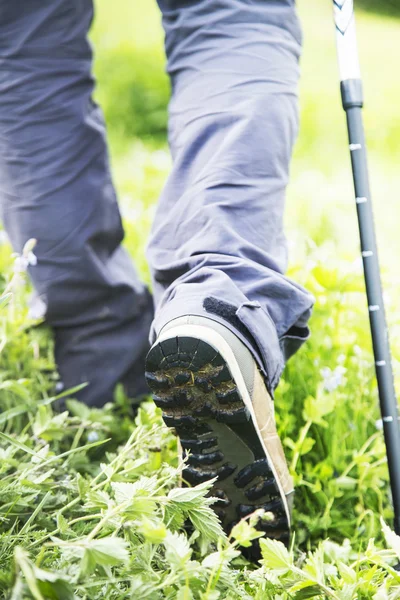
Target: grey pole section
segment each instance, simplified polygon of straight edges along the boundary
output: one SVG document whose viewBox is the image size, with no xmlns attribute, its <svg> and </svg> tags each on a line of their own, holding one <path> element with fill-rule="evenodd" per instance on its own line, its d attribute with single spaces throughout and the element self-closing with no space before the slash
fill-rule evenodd
<svg viewBox="0 0 400 600">
<path fill-rule="evenodd" d="M 386 322 L 372 206 L 369 182 L 367 158 L 362 115 L 363 99 L 362 84 L 358 58 L 353 0 L 334 0 L 334 9 L 337 38 L 337 46 L 343 108 L 346 113 L 357 210 L 370 322 L 381 413 L 382 417 L 394 511 L 394 531 L 400 535 L 400 432 L 389 341 Z"/>
</svg>

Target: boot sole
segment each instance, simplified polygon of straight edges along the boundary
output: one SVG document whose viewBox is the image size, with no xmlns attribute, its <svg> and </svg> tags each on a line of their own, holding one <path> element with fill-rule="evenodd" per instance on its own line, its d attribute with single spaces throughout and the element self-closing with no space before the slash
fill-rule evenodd
<svg viewBox="0 0 400 600">
<path fill-rule="evenodd" d="M 184 335 L 174 335 L 160 340 L 150 349 L 146 363 L 146 378 L 157 406 L 162 409 L 165 424 L 174 429 L 179 438 L 183 450 L 189 453 L 188 464 L 183 473 L 184 480 L 191 486 L 218 477 L 210 493 L 219 499 L 213 506 L 220 519 L 225 531 L 229 534 L 232 528 L 240 519 L 261 508 L 274 516 L 270 521 L 260 520 L 256 528 L 266 533 L 267 537 L 276 539 L 288 545 L 290 536 L 290 520 L 288 502 L 279 484 L 274 467 L 263 444 L 250 406 L 248 394 L 236 361 L 228 361 L 216 347 L 203 339 Z M 254 542 L 252 547 L 243 550 L 249 559 L 257 561 L 260 557 L 259 543 Z"/>
</svg>

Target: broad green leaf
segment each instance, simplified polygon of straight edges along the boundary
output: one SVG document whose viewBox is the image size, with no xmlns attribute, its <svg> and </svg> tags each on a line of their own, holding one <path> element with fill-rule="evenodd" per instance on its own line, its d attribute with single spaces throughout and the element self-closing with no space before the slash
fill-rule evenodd
<svg viewBox="0 0 400 600">
<path fill-rule="evenodd" d="M 188 503 L 194 502 L 200 498 L 204 498 L 213 485 L 216 480 L 216 478 L 207 481 L 202 483 L 194 487 L 180 488 L 175 488 L 171 489 L 167 496 L 169 500 L 176 502 L 190 502 Z"/>
<path fill-rule="evenodd" d="M 67 407 L 71 414 L 77 416 L 83 421 L 88 421 L 90 413 L 90 408 L 83 403 L 77 400 L 73 399 L 68 399 L 66 402 Z"/>
<path fill-rule="evenodd" d="M 56 572 L 52 572 L 46 571 L 35 566 L 34 569 L 34 574 L 37 580 L 38 586 L 41 592 L 46 600 L 73 600 L 77 597 L 75 597 L 72 585 L 67 581 L 63 575 Z"/>
<path fill-rule="evenodd" d="M 260 539 L 260 545 L 262 556 L 262 562 L 267 568 L 282 571 L 282 573 L 287 572 L 292 567 L 292 559 L 287 549 L 283 543 L 272 539 Z"/>
<path fill-rule="evenodd" d="M 57 513 L 57 526 L 61 533 L 64 534 L 66 533 L 69 527 L 67 519 L 61 514 L 63 513 Z"/>
<path fill-rule="evenodd" d="M 166 560 L 176 567 L 181 566 L 187 562 L 190 558 L 192 553 L 189 543 L 185 535 L 174 532 L 174 533 L 168 531 L 163 542 L 165 549 Z"/>
<path fill-rule="evenodd" d="M 199 507 L 188 510 L 188 515 L 194 526 L 207 540 L 216 542 L 220 538 L 225 538 L 226 536 L 222 528 L 219 520 L 215 512 L 207 506 Z"/>
<path fill-rule="evenodd" d="M 144 496 L 148 496 L 156 490 L 159 484 L 156 477 L 141 476 L 135 483 L 113 482 L 111 483 L 114 493 L 116 502 L 121 503 L 132 500 L 136 497 L 141 495 Z"/>
<path fill-rule="evenodd" d="M 107 568 L 129 561 L 129 555 L 127 542 L 119 538 L 109 536 L 104 538 L 91 540 L 85 540 L 82 545 L 84 552 L 81 563 L 81 573 L 86 575 L 91 573 L 99 566 Z"/>
<path fill-rule="evenodd" d="M 357 574 L 355 570 L 351 567 L 342 562 L 338 562 L 338 569 L 340 574 L 342 578 L 345 583 L 352 584 L 356 582 L 357 578 Z"/>
<path fill-rule="evenodd" d="M 302 581 L 299 581 L 289 588 L 288 592 L 294 596 L 297 600 L 304 600 L 318 596 L 321 597 L 321 588 L 316 584 L 314 580 L 306 580 Z"/>
</svg>

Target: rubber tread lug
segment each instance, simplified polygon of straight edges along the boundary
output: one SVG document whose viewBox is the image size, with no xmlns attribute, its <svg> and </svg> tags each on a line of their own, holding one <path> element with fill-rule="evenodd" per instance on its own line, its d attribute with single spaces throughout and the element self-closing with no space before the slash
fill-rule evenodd
<svg viewBox="0 0 400 600">
<path fill-rule="evenodd" d="M 163 419 L 165 423 L 168 427 L 178 428 L 181 427 L 196 426 L 198 420 L 193 417 L 188 415 L 180 416 L 172 416 L 163 414 Z"/>
<path fill-rule="evenodd" d="M 182 385 L 191 381 L 192 378 L 190 373 L 185 371 L 183 371 L 177 374 L 176 374 L 174 379 L 176 384 L 178 385 Z"/>
<path fill-rule="evenodd" d="M 221 404 L 226 404 L 241 403 L 241 399 L 238 392 L 236 388 L 223 392 L 218 392 L 216 393 L 216 397 Z"/>
<path fill-rule="evenodd" d="M 246 422 L 249 418 L 249 414 L 247 408 L 244 407 L 231 412 L 229 411 L 219 412 L 216 418 L 216 421 L 228 424 L 236 424 Z"/>
<path fill-rule="evenodd" d="M 251 501 L 255 501 L 267 495 L 271 495 L 275 496 L 279 495 L 279 489 L 274 478 L 266 479 L 244 491 L 247 498 Z"/>
<path fill-rule="evenodd" d="M 240 488 L 244 487 L 253 481 L 254 478 L 258 476 L 266 476 L 270 477 L 274 475 L 273 474 L 270 468 L 266 459 L 259 459 L 252 464 L 247 466 L 241 470 L 235 478 L 235 482 L 236 486 Z"/>
<path fill-rule="evenodd" d="M 176 355 L 178 352 L 178 342 L 176 337 L 172 338 L 169 338 L 160 342 L 161 349 L 165 357 L 167 357 L 171 355 Z"/>
<path fill-rule="evenodd" d="M 194 466 L 211 465 L 220 462 L 224 459 L 224 455 L 219 451 L 206 454 L 191 454 L 188 459 L 188 463 Z"/>
<path fill-rule="evenodd" d="M 284 508 L 282 500 L 279 498 L 269 502 L 262 505 L 247 505 L 243 504 L 238 507 L 239 518 L 242 518 L 247 516 L 256 510 L 261 508 L 266 512 L 271 512 L 275 515 L 279 515 L 284 514 Z"/>
<path fill-rule="evenodd" d="M 196 352 L 200 342 L 198 339 L 189 337 L 179 337 L 178 341 L 179 353 L 187 354 L 191 359 Z"/>
<path fill-rule="evenodd" d="M 148 372 L 160 370 L 160 366 L 164 359 L 164 356 L 162 352 L 159 344 L 151 349 L 148 354 L 146 361 L 146 368 Z"/>
<path fill-rule="evenodd" d="M 216 374 L 211 376 L 210 378 L 213 385 L 215 386 L 221 383 L 226 383 L 224 382 L 232 381 L 232 377 L 231 373 L 229 369 L 225 364 L 220 371 Z"/>
<path fill-rule="evenodd" d="M 201 440 L 197 439 L 181 439 L 181 445 L 183 449 L 192 449 L 199 450 L 208 449 L 217 446 L 217 438 L 213 437 L 208 439 Z"/>
</svg>

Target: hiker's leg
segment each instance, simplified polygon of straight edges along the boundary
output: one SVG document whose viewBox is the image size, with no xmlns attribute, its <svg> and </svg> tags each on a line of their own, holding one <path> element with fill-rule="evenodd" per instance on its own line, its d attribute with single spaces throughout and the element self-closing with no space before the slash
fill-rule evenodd
<svg viewBox="0 0 400 600">
<path fill-rule="evenodd" d="M 201 314 L 226 322 L 237 332 L 250 333 L 258 346 L 270 388 L 275 387 L 285 360 L 308 336 L 307 321 L 311 312 L 312 298 L 305 290 L 284 276 L 287 254 L 283 228 L 284 200 L 292 148 L 298 129 L 297 87 L 301 35 L 293 0 L 274 2 L 239 0 L 159 0 L 163 15 L 169 71 L 172 83 L 169 138 L 174 165 L 158 207 L 148 252 L 153 275 L 157 309 L 153 336 L 170 320 L 182 314 Z"/>
<path fill-rule="evenodd" d="M 92 2 L 87 0 L 0 0 L 0 196 L 3 221 L 14 248 L 18 253 L 29 238 L 37 238 L 37 266 L 31 268 L 30 273 L 37 293 L 46 306 L 46 320 L 54 328 L 57 360 L 62 380 L 67 387 L 89 380 L 90 386 L 79 395 L 89 405 L 100 405 L 111 399 L 115 385 L 124 377 L 137 382 L 130 390 L 139 394 L 146 390 L 142 372 L 152 314 L 152 301 L 144 285 L 140 282 L 128 256 L 121 246 L 123 230 L 109 169 L 104 121 L 100 110 L 92 99 L 91 50 L 86 36 L 93 16 Z"/>
</svg>

